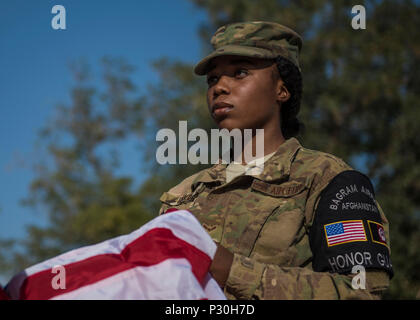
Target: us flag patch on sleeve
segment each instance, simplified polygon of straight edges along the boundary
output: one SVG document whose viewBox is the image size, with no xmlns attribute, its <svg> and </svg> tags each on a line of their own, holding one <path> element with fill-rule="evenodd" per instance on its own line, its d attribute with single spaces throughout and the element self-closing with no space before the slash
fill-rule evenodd
<svg viewBox="0 0 420 320">
<path fill-rule="evenodd" d="M 332 246 L 351 242 L 360 241 L 367 241 L 364 225 L 362 220 L 351 220 L 347 221 L 342 221 L 328 224 L 324 226 L 325 233 L 328 247 Z"/>
</svg>

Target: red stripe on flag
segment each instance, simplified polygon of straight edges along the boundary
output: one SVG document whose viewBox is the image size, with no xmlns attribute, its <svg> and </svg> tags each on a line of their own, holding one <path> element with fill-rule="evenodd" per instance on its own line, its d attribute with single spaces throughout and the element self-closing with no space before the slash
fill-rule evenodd
<svg viewBox="0 0 420 320">
<path fill-rule="evenodd" d="M 344 242 L 355 240 L 365 240 L 365 238 L 361 237 L 359 238 L 346 238 L 336 239 L 332 241 L 329 242 L 329 244 L 335 244 L 339 243 Z"/>
<path fill-rule="evenodd" d="M 0 287 L 0 300 L 10 300 L 9 296 L 5 293 L 1 286 Z"/>
<path fill-rule="evenodd" d="M 79 261 L 64 265 L 66 273 L 66 289 L 54 289 L 52 286 L 52 280 L 57 274 L 51 273 L 52 269 L 45 270 L 34 274 L 25 279 L 20 290 L 20 299 L 30 299 L 43 300 L 72 291 L 79 288 L 99 281 L 112 276 L 123 271 L 140 266 L 149 266 L 157 264 L 167 259 L 186 258 L 192 266 L 192 271 L 200 284 L 203 284 L 204 278 L 207 273 L 211 263 L 211 259 L 207 254 L 181 239 L 176 237 L 171 230 L 164 228 L 154 228 L 127 245 L 119 254 L 101 254 Z"/>
<path fill-rule="evenodd" d="M 173 207 L 169 208 L 164 212 L 164 214 L 176 211 L 180 210 L 176 208 L 171 208 Z"/>
</svg>

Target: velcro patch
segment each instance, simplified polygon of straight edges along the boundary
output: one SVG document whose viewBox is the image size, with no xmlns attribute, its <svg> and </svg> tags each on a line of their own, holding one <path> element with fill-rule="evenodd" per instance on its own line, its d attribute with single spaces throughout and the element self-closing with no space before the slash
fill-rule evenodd
<svg viewBox="0 0 420 320">
<path fill-rule="evenodd" d="M 332 246 L 351 242 L 362 241 L 367 241 L 365 229 L 362 220 L 351 220 L 347 221 L 342 221 L 328 224 L 324 225 L 324 229 L 328 247 Z"/>
<path fill-rule="evenodd" d="M 256 179 L 254 179 L 251 188 L 260 192 L 276 197 L 290 197 L 300 193 L 307 187 L 303 184 L 294 182 L 290 182 L 284 183 L 280 185 L 272 184 Z"/>
<path fill-rule="evenodd" d="M 379 223 L 373 221 L 369 221 L 368 219 L 368 224 L 371 237 L 372 241 L 386 246 L 387 247 L 388 247 L 386 242 L 385 231 L 383 225 Z"/>
</svg>

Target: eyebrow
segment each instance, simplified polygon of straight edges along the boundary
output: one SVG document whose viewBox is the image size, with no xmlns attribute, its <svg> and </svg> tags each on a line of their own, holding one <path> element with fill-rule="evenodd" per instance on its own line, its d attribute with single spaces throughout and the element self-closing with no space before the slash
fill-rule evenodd
<svg viewBox="0 0 420 320">
<path fill-rule="evenodd" d="M 242 58 L 240 59 L 235 59 L 230 61 L 230 64 L 234 65 L 243 64 L 248 64 L 254 66 L 254 63 L 250 60 L 248 59 Z M 208 69 L 206 73 L 208 73 L 213 70 L 216 67 L 213 63 Z"/>
</svg>

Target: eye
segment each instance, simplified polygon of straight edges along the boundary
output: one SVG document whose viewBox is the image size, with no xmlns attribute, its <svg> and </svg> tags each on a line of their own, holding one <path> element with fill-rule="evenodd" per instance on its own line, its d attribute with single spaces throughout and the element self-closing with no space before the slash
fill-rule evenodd
<svg viewBox="0 0 420 320">
<path fill-rule="evenodd" d="M 213 84 L 214 84 L 217 79 L 217 77 L 215 76 L 209 76 L 207 79 L 207 83 L 209 86 Z"/>
<path fill-rule="evenodd" d="M 244 78 L 247 74 L 248 76 L 248 71 L 245 69 L 239 69 L 235 71 L 235 77 L 240 78 Z"/>
</svg>

